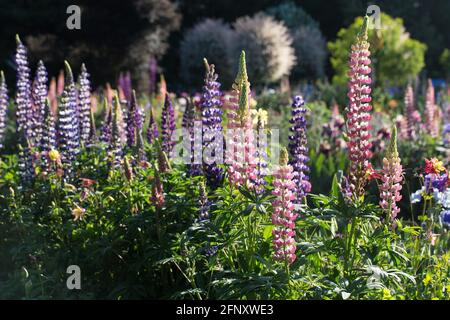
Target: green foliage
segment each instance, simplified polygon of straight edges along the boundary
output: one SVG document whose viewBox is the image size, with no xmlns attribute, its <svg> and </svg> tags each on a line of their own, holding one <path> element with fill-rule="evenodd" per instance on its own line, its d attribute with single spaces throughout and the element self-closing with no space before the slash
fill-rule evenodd
<svg viewBox="0 0 450 320">
<path fill-rule="evenodd" d="M 450 51 L 449 49 L 445 49 L 442 53 L 439 60 L 440 60 L 440 64 L 441 64 L 444 70 L 445 75 L 447 79 L 450 79 Z"/>
<path fill-rule="evenodd" d="M 403 26 L 403 20 L 400 18 L 392 18 L 388 15 L 382 12 L 381 17 L 381 30 L 372 29 L 368 30 L 372 62 L 372 67 L 375 71 L 374 76 L 375 83 L 379 86 L 392 85 L 403 85 L 416 76 L 424 68 L 424 57 L 426 49 L 426 45 L 416 40 L 410 38 Z M 336 41 L 327 43 L 331 54 L 330 62 L 336 74 L 333 77 L 333 83 L 342 85 L 346 83 L 348 66 L 347 62 L 349 58 L 348 53 L 357 33 L 361 26 L 363 21 L 363 17 L 358 17 L 349 28 L 342 28 L 338 33 Z"/>
</svg>

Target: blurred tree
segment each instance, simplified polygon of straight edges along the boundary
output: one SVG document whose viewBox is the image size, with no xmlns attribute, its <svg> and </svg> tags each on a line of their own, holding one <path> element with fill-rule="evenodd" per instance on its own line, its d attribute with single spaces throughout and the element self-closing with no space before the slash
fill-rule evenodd
<svg viewBox="0 0 450 320">
<path fill-rule="evenodd" d="M 278 20 L 283 21 L 290 30 L 293 40 L 293 45 L 295 52 L 297 62 L 292 71 L 290 77 L 293 80 L 312 80 L 324 77 L 327 53 L 326 48 L 326 42 L 319 27 L 319 23 L 301 8 L 291 1 L 286 1 L 276 6 L 270 7 L 265 12 Z"/>
<path fill-rule="evenodd" d="M 427 46 L 416 40 L 411 39 L 404 28 L 402 19 L 398 18 L 392 18 L 386 14 L 382 13 L 381 18 L 382 29 L 378 30 L 373 29 L 369 30 L 369 40 L 371 44 L 371 56 L 375 82 L 378 86 L 391 85 L 405 85 L 409 79 L 414 78 L 424 67 L 424 57 Z M 345 84 L 347 80 L 348 63 L 349 55 L 348 53 L 355 36 L 362 25 L 363 17 L 358 17 L 349 28 L 343 28 L 338 32 L 338 36 L 335 42 L 329 42 L 328 47 L 331 53 L 331 64 L 334 68 L 335 74 L 332 81 L 337 84 Z"/>
<path fill-rule="evenodd" d="M 100 84 L 115 78 L 121 69 L 128 69 L 135 65 L 135 61 L 129 57 L 130 48 L 137 48 L 139 41 L 147 41 L 144 52 L 146 56 L 150 52 L 160 58 L 167 48 L 167 39 L 171 31 L 175 30 L 179 27 L 180 18 L 175 5 L 169 0 L 133 0 L 129 1 L 113 0 L 98 0 L 94 1 L 80 0 L 75 3 L 81 7 L 81 30 L 69 30 L 66 26 L 66 21 L 69 16 L 66 12 L 68 6 L 74 4 L 71 0 L 42 0 L 38 1 L 18 0 L 12 1 L 0 0 L 0 68 L 5 69 L 10 80 L 14 78 L 14 69 L 13 59 L 15 48 L 15 33 L 19 34 L 30 48 L 31 67 L 35 65 L 39 59 L 43 59 L 48 67 L 51 74 L 56 74 L 62 66 L 63 60 L 67 59 L 73 66 L 76 71 L 83 61 L 92 75 L 94 84 Z"/>
<path fill-rule="evenodd" d="M 186 32 L 182 41 L 180 49 L 181 75 L 187 87 L 194 86 L 201 87 L 203 82 L 203 77 L 199 76 L 205 73 L 205 66 L 202 58 L 207 58 L 208 62 L 215 65 L 220 80 L 226 87 L 230 87 L 234 79 L 233 68 L 231 64 L 230 53 L 231 44 L 234 36 L 234 32 L 229 25 L 219 20 L 206 19 L 187 31 Z"/>
<path fill-rule="evenodd" d="M 449 49 L 445 49 L 442 53 L 440 57 L 440 62 L 443 68 L 445 75 L 446 79 L 450 81 L 450 51 Z"/>
</svg>

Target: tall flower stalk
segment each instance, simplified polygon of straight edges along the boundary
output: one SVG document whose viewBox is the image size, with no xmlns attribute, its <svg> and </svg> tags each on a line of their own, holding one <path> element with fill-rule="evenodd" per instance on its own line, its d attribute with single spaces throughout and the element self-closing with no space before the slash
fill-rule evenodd
<svg viewBox="0 0 450 320">
<path fill-rule="evenodd" d="M 218 81 L 218 76 L 215 70 L 215 66 L 209 64 L 205 58 L 204 62 L 206 70 L 205 80 L 200 101 L 202 116 L 202 136 L 203 152 L 210 159 L 205 159 L 203 167 L 208 184 L 212 185 L 216 185 L 223 179 L 223 170 L 215 160 L 219 157 L 219 161 L 223 159 L 223 143 L 222 108 L 223 104 L 222 99 L 223 94 L 220 89 L 221 84 Z M 215 154 L 222 151 L 222 155 Z"/>
<path fill-rule="evenodd" d="M 246 185 L 251 188 L 256 177 L 255 166 L 256 168 L 253 126 L 249 102 L 250 98 L 250 85 L 247 74 L 245 56 L 245 51 L 241 52 L 238 74 L 233 85 L 233 90 L 228 107 L 228 127 L 226 157 L 226 162 L 230 165 L 228 169 L 229 180 L 232 185 L 239 186 Z"/>
<path fill-rule="evenodd" d="M 355 200 L 359 200 L 364 194 L 364 188 L 367 182 L 367 171 L 371 167 L 370 160 L 372 155 L 371 151 L 370 132 L 369 134 L 371 116 L 369 112 L 372 108 L 371 104 L 371 76 L 369 43 L 367 40 L 367 29 L 368 19 L 367 15 L 364 19 L 363 25 L 351 49 L 349 64 L 350 69 L 348 85 L 349 89 L 348 93 L 349 103 L 347 110 L 347 132 L 349 140 L 348 145 L 348 150 L 350 161 L 350 168 L 349 179 L 351 191 Z"/>
<path fill-rule="evenodd" d="M 267 165 L 267 156 L 267 137 L 265 129 L 265 126 L 268 120 L 267 111 L 262 109 L 257 110 L 259 111 L 253 110 L 255 111 L 256 133 L 256 151 L 255 155 L 256 161 L 256 179 L 253 181 L 255 193 L 260 194 L 264 193 L 264 188 L 266 184 L 265 178 L 268 172 Z"/>
<path fill-rule="evenodd" d="M 416 132 L 415 133 L 416 119 L 414 118 L 415 108 L 415 104 L 413 88 L 412 88 L 411 84 L 408 84 L 405 94 L 405 105 L 406 117 L 407 131 L 407 135 L 409 139 L 415 138 Z"/>
<path fill-rule="evenodd" d="M 123 149 L 125 142 L 123 139 L 123 132 L 124 128 L 122 127 L 123 117 L 119 98 L 117 94 L 113 97 L 113 115 L 111 135 L 111 142 L 108 146 L 109 157 L 113 166 L 117 168 L 121 165 L 124 156 Z"/>
<path fill-rule="evenodd" d="M 32 128 L 34 132 L 35 138 L 34 146 L 41 150 L 41 146 L 40 144 L 42 137 L 42 133 L 44 122 L 45 110 L 45 106 L 46 100 L 48 96 L 48 88 L 47 84 L 48 80 L 47 72 L 42 60 L 39 60 L 38 67 L 36 73 L 35 79 L 32 92 L 33 102 L 33 107 Z"/>
<path fill-rule="evenodd" d="M 390 144 L 385 157 L 383 160 L 383 167 L 381 177 L 382 184 L 380 186 L 380 205 L 386 214 L 388 219 L 392 221 L 395 219 L 400 210 L 396 203 L 402 199 L 400 192 L 402 188 L 401 182 L 403 181 L 401 160 L 397 150 L 397 130 L 395 125 L 392 130 Z"/>
<path fill-rule="evenodd" d="M 201 163 L 196 163 L 196 149 L 199 144 L 201 147 L 201 141 L 197 140 L 202 137 L 196 134 L 196 117 L 195 106 L 191 99 L 187 99 L 186 109 L 183 115 L 182 123 L 183 133 L 183 140 L 184 140 L 190 156 L 190 162 L 187 167 L 188 167 L 188 174 L 191 176 L 197 176 L 202 175 L 202 167 Z M 188 139 L 185 139 L 187 135 Z"/>
<path fill-rule="evenodd" d="M 67 61 L 65 62 L 66 74 L 66 80 L 64 89 L 61 96 L 61 102 L 58 109 L 58 119 L 57 126 L 58 144 L 65 175 L 66 177 L 72 173 L 72 165 L 79 151 L 79 138 L 78 131 L 79 133 L 78 122 L 74 122 L 73 119 L 77 117 L 77 106 L 75 94 L 75 86 L 73 80 L 73 76 L 71 68 Z"/>
<path fill-rule="evenodd" d="M 91 89 L 89 77 L 85 64 L 83 63 L 81 67 L 81 72 L 78 79 L 79 93 L 78 101 L 79 105 L 79 119 L 80 135 L 80 139 L 83 144 L 87 143 L 91 134 L 91 123 L 90 119 L 91 105 Z"/>
<path fill-rule="evenodd" d="M 427 133 L 436 138 L 439 134 L 440 118 L 441 117 L 439 108 L 435 102 L 435 91 L 431 79 L 428 80 L 426 95 L 425 104 L 425 126 Z"/>
<path fill-rule="evenodd" d="M 172 140 L 172 136 L 176 128 L 175 125 L 175 112 L 174 107 L 168 93 L 166 93 L 163 110 L 162 109 L 161 122 L 162 146 L 163 151 L 167 154 L 170 154 L 175 144 Z"/>
<path fill-rule="evenodd" d="M 3 71 L 0 71 L 0 149 L 4 148 L 3 147 L 3 141 L 5 137 L 5 133 L 7 116 L 8 103 L 9 103 L 8 95 L 8 91 Z"/>
<path fill-rule="evenodd" d="M 290 122 L 292 126 L 290 127 L 291 134 L 289 137 L 290 143 L 289 141 L 290 160 L 289 164 L 293 167 L 294 173 L 294 180 L 296 187 L 296 203 L 301 203 L 306 195 L 311 191 L 311 186 L 308 174 L 309 170 L 308 163 L 309 159 L 308 155 L 307 138 L 307 126 L 305 115 L 307 110 L 304 106 L 305 102 L 301 96 L 295 96 L 293 99 L 291 115 L 292 114 Z"/>
<path fill-rule="evenodd" d="M 272 193 L 276 198 L 272 203 L 273 209 L 272 218 L 272 222 L 275 226 L 272 232 L 273 238 L 274 259 L 285 263 L 286 268 L 296 260 L 295 227 L 295 222 L 298 215 L 294 213 L 294 204 L 296 183 L 293 181 L 294 175 L 293 167 L 288 164 L 288 153 L 285 148 L 281 150 L 279 167 L 275 168 L 273 185 L 274 189 Z"/>
<path fill-rule="evenodd" d="M 48 160 L 48 153 L 52 150 L 57 150 L 56 131 L 56 127 L 55 118 L 51 109 L 51 103 L 48 97 L 45 101 L 44 114 L 44 121 L 41 140 L 40 143 L 42 154 L 41 159 L 43 163 L 43 168 L 46 169 L 49 163 Z"/>
<path fill-rule="evenodd" d="M 17 48 L 15 58 L 17 70 L 16 104 L 17 108 L 16 112 L 17 130 L 18 132 L 24 130 L 26 138 L 32 136 L 31 126 L 32 114 L 32 104 L 30 74 L 30 70 L 28 62 L 28 53 L 26 48 L 21 41 L 18 35 L 16 37 Z"/>
<path fill-rule="evenodd" d="M 147 140 L 150 144 L 154 143 L 155 139 L 156 139 L 159 137 L 159 133 L 158 126 L 155 120 L 152 106 L 150 106 L 150 109 L 149 114 L 150 112 L 149 120 L 149 124 L 147 130 Z"/>
<path fill-rule="evenodd" d="M 140 118 L 139 112 L 139 108 L 136 95 L 136 93 L 133 89 L 132 93 L 131 98 L 129 105 L 126 130 L 127 130 L 127 143 L 130 148 L 136 145 L 136 139 L 137 141 L 136 133 L 137 125 L 138 125 L 137 121 L 140 121 L 139 116 Z"/>
<path fill-rule="evenodd" d="M 111 140 L 112 120 L 113 115 L 112 112 L 112 108 L 107 98 L 105 96 L 104 101 L 104 106 L 103 110 L 104 110 L 103 118 L 100 131 L 101 131 L 100 136 L 100 141 L 104 143 L 109 144 Z"/>
</svg>

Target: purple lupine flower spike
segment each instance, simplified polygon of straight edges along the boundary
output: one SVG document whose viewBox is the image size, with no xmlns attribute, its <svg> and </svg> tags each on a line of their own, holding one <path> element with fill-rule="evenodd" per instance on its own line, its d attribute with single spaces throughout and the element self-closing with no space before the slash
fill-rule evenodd
<svg viewBox="0 0 450 320">
<path fill-rule="evenodd" d="M 16 37 L 17 47 L 15 59 L 17 70 L 17 80 L 16 101 L 17 109 L 16 113 L 17 129 L 18 132 L 24 130 L 27 138 L 33 134 L 31 130 L 32 108 L 31 91 L 30 72 L 27 54 L 27 48 L 22 43 L 18 35 Z"/>
<path fill-rule="evenodd" d="M 79 105 L 79 116 L 80 138 L 81 142 L 85 144 L 89 140 L 91 127 L 90 117 L 91 105 L 91 90 L 89 76 L 84 62 L 81 67 L 81 72 L 78 79 L 79 91 L 79 95 L 78 99 Z"/>
<path fill-rule="evenodd" d="M 3 141 L 5 137 L 6 120 L 8 104 L 9 103 L 8 96 L 8 92 L 4 74 L 3 71 L 0 71 L 0 149 L 4 148 L 3 147 Z"/>
<path fill-rule="evenodd" d="M 183 137 L 189 136 L 188 143 L 189 148 L 190 152 L 190 164 L 188 164 L 188 176 L 197 176 L 202 175 L 202 168 L 201 163 L 195 163 L 195 144 L 196 140 L 195 131 L 195 107 L 191 99 L 187 98 L 186 110 L 185 110 L 182 121 L 182 126 L 186 133 L 183 133 Z"/>
<path fill-rule="evenodd" d="M 172 140 L 172 136 L 176 128 L 175 125 L 175 112 L 174 107 L 168 94 L 166 94 L 163 108 L 161 118 L 161 123 L 162 145 L 162 150 L 168 155 L 170 154 L 175 144 Z"/>
<path fill-rule="evenodd" d="M 73 80 L 73 75 L 70 66 L 66 60 L 65 64 L 66 72 L 66 80 L 65 87 L 61 96 L 61 102 L 58 111 L 58 120 L 57 124 L 58 142 L 59 149 L 61 153 L 61 158 L 64 169 L 65 178 L 66 177 L 70 176 L 72 172 L 72 165 L 75 160 L 78 153 L 79 142 L 78 127 L 78 121 L 75 122 L 77 106 L 75 94 L 75 86 Z"/>
<path fill-rule="evenodd" d="M 253 182 L 255 191 L 258 195 L 264 193 L 264 187 L 266 184 L 265 176 L 266 177 L 268 172 L 267 167 L 267 161 L 268 163 L 267 154 L 267 136 L 265 130 L 264 130 L 267 119 L 267 111 L 259 109 L 256 115 L 257 119 L 256 132 L 256 155 L 255 155 L 257 163 L 256 168 L 256 178 Z"/>
<path fill-rule="evenodd" d="M 307 193 L 311 192 L 311 186 L 308 175 L 309 169 L 307 163 L 309 159 L 308 156 L 307 137 L 306 132 L 306 118 L 305 120 L 306 109 L 304 106 L 305 102 L 301 96 L 296 96 L 293 98 L 292 109 L 292 117 L 290 121 L 292 125 L 290 129 L 291 133 L 289 137 L 290 142 L 289 145 L 289 149 L 291 157 L 289 164 L 293 167 L 294 173 L 294 180 L 296 187 L 296 193 L 297 197 L 295 201 L 296 203 L 300 203 Z"/>
<path fill-rule="evenodd" d="M 159 137 L 159 133 L 158 126 L 154 118 L 153 109 L 150 105 L 150 110 L 149 125 L 147 131 L 147 139 L 150 144 L 151 144 Z"/>
<path fill-rule="evenodd" d="M 104 115 L 102 123 L 101 130 L 100 141 L 106 143 L 104 144 L 109 144 L 111 140 L 112 119 L 112 108 L 108 102 L 108 100 L 105 96 L 104 103 Z"/>
<path fill-rule="evenodd" d="M 205 82 L 203 88 L 201 99 L 203 142 L 203 150 L 211 150 L 211 158 L 215 158 L 215 152 L 223 152 L 223 138 L 222 133 L 223 129 L 222 122 L 222 116 L 223 112 L 222 108 L 223 104 L 222 98 L 223 94 L 220 89 L 221 84 L 218 81 L 218 75 L 216 74 L 214 65 L 209 65 L 206 59 L 204 60 L 206 71 Z M 204 171 L 209 185 L 216 185 L 223 179 L 223 169 L 215 162 L 204 164 Z M 223 158 L 223 155 L 219 158 Z"/>
<path fill-rule="evenodd" d="M 21 130 L 19 133 L 19 143 L 18 166 L 18 170 L 20 181 L 20 187 L 23 188 L 31 184 L 33 180 L 34 176 L 34 163 L 29 140 L 26 137 L 25 131 Z"/>
<path fill-rule="evenodd" d="M 38 66 L 33 87 L 32 94 L 33 101 L 34 103 L 32 124 L 35 137 L 35 141 L 34 146 L 41 150 L 41 146 L 40 144 L 42 137 L 42 132 L 44 123 L 45 109 L 45 103 L 48 96 L 48 92 L 47 81 L 48 81 L 47 72 L 42 60 L 39 60 Z"/>
<path fill-rule="evenodd" d="M 44 119 L 42 129 L 42 134 L 40 142 L 42 153 L 41 159 L 42 163 L 42 167 L 44 171 L 47 171 L 49 166 L 48 156 L 48 152 L 52 150 L 57 150 L 56 127 L 55 118 L 51 110 L 50 101 L 47 97 L 44 104 Z"/>
<path fill-rule="evenodd" d="M 136 136 L 137 121 L 139 116 L 138 115 L 139 110 L 138 112 L 139 107 L 138 105 L 135 91 L 133 89 L 129 107 L 127 121 L 127 141 L 128 145 L 130 148 L 134 146 L 135 146 L 137 137 Z"/>
<path fill-rule="evenodd" d="M 123 128 L 121 125 L 123 120 L 122 119 L 123 115 L 122 112 L 119 98 L 116 93 L 113 100 L 113 118 L 112 123 L 111 142 L 108 146 L 108 150 L 110 158 L 114 167 L 120 167 L 123 157 L 123 150 L 124 142 L 122 138 L 123 134 L 122 132 Z"/>
<path fill-rule="evenodd" d="M 57 148 L 56 127 L 56 121 L 51 109 L 50 101 L 47 97 L 44 104 L 44 123 L 42 133 L 42 138 L 40 143 L 41 145 L 42 151 L 49 151 Z"/>
</svg>

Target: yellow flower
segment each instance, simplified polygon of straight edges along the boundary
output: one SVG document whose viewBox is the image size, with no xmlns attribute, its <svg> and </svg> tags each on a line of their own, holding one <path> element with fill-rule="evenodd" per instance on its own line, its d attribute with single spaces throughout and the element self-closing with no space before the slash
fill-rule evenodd
<svg viewBox="0 0 450 320">
<path fill-rule="evenodd" d="M 73 210 L 72 208 L 72 214 L 74 217 L 74 221 L 81 220 L 82 220 L 84 215 L 85 215 L 86 209 L 82 208 L 77 205 L 76 206 Z"/>
<path fill-rule="evenodd" d="M 48 154 L 49 159 L 54 162 L 58 161 L 60 158 L 61 157 L 59 152 L 57 150 L 53 149 L 49 151 Z"/>
<path fill-rule="evenodd" d="M 388 106 L 393 109 L 397 107 L 398 105 L 398 104 L 397 100 L 393 99 L 392 99 L 388 101 Z"/>
<path fill-rule="evenodd" d="M 252 111 L 253 119 L 253 124 L 256 125 L 257 125 L 259 120 L 261 127 L 265 127 L 268 121 L 268 112 L 265 110 L 260 108 L 256 110 L 253 109 Z"/>
</svg>

